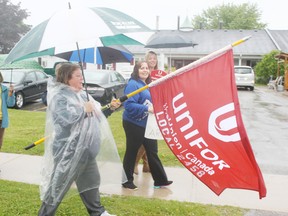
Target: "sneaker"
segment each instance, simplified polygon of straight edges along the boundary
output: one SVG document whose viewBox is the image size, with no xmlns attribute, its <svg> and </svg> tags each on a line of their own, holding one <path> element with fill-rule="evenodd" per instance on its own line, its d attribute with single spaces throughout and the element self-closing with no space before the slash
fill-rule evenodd
<svg viewBox="0 0 288 216">
<path fill-rule="evenodd" d="M 155 184 L 154 182 L 154 188 L 159 188 L 171 185 L 173 182 L 174 181 L 167 181 L 166 183 L 160 184 Z"/>
<path fill-rule="evenodd" d="M 132 190 L 137 190 L 138 189 L 136 185 L 133 184 L 135 183 L 125 182 L 127 183 L 123 183 L 122 186 L 125 188 Z"/>
<path fill-rule="evenodd" d="M 115 215 L 110 214 L 106 211 L 105 211 L 99 216 L 117 216 Z"/>
</svg>

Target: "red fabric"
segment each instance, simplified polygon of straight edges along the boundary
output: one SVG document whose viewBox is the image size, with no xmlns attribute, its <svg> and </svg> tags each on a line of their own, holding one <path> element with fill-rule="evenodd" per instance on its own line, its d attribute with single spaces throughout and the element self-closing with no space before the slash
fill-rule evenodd
<svg viewBox="0 0 288 216">
<path fill-rule="evenodd" d="M 167 75 L 167 72 L 166 72 L 162 70 L 152 70 L 150 74 L 152 81 L 156 80 L 157 79 Z"/>
<path fill-rule="evenodd" d="M 235 188 L 259 191 L 259 197 L 262 198 L 266 196 L 266 187 L 260 170 L 255 159 L 253 152 L 242 121 L 234 77 L 233 50 L 230 49 L 218 57 L 208 62 L 150 88 L 156 118 L 161 132 L 167 144 L 175 155 L 183 165 L 214 192 L 219 196 L 225 188 Z"/>
</svg>

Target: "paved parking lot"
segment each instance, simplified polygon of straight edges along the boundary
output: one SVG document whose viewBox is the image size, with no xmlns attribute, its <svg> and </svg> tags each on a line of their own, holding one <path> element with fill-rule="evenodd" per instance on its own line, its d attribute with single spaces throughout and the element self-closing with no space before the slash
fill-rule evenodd
<svg viewBox="0 0 288 216">
<path fill-rule="evenodd" d="M 288 137 L 288 92 L 277 92 L 264 86 L 260 87 L 256 87 L 255 91 L 246 91 L 238 90 L 239 99 L 243 121 L 252 147 L 259 166 L 264 173 L 280 175 L 288 175 L 288 147 L 287 143 Z"/>
</svg>

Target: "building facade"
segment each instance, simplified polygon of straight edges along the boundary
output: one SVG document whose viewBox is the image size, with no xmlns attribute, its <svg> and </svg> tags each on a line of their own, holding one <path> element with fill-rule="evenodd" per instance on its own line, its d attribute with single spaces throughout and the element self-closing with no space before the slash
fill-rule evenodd
<svg viewBox="0 0 288 216">
<path fill-rule="evenodd" d="M 234 65 L 244 65 L 253 67 L 261 60 L 263 56 L 274 50 L 277 50 L 283 52 L 288 52 L 288 30 L 271 30 L 267 29 L 253 30 L 228 30 L 222 29 L 212 30 L 196 29 L 191 31 L 187 31 L 187 37 L 190 37 L 192 42 L 197 45 L 193 47 L 177 48 L 153 49 L 159 56 L 161 70 L 170 63 L 173 68 L 180 68 L 192 62 L 221 48 L 247 36 L 252 36 L 249 40 L 233 48 L 234 56 Z M 146 51 L 152 50 L 142 46 L 128 46 L 127 48 L 133 53 L 136 61 L 144 58 Z M 175 30 L 158 30 L 161 31 L 165 31 L 167 35 L 172 31 L 177 31 Z"/>
</svg>

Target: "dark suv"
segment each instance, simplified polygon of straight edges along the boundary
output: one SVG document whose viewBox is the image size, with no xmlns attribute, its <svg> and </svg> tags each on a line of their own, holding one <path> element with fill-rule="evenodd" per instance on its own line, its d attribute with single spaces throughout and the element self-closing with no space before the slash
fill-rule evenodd
<svg viewBox="0 0 288 216">
<path fill-rule="evenodd" d="M 47 74 L 40 70 L 34 69 L 0 69 L 1 72 L 4 80 L 2 83 L 8 87 L 11 83 L 14 87 L 16 97 L 16 101 L 15 108 L 20 109 L 21 109 L 26 102 L 32 101 L 38 99 L 40 99 L 47 89 L 47 84 L 48 80 L 51 76 L 47 75 Z"/>
</svg>

